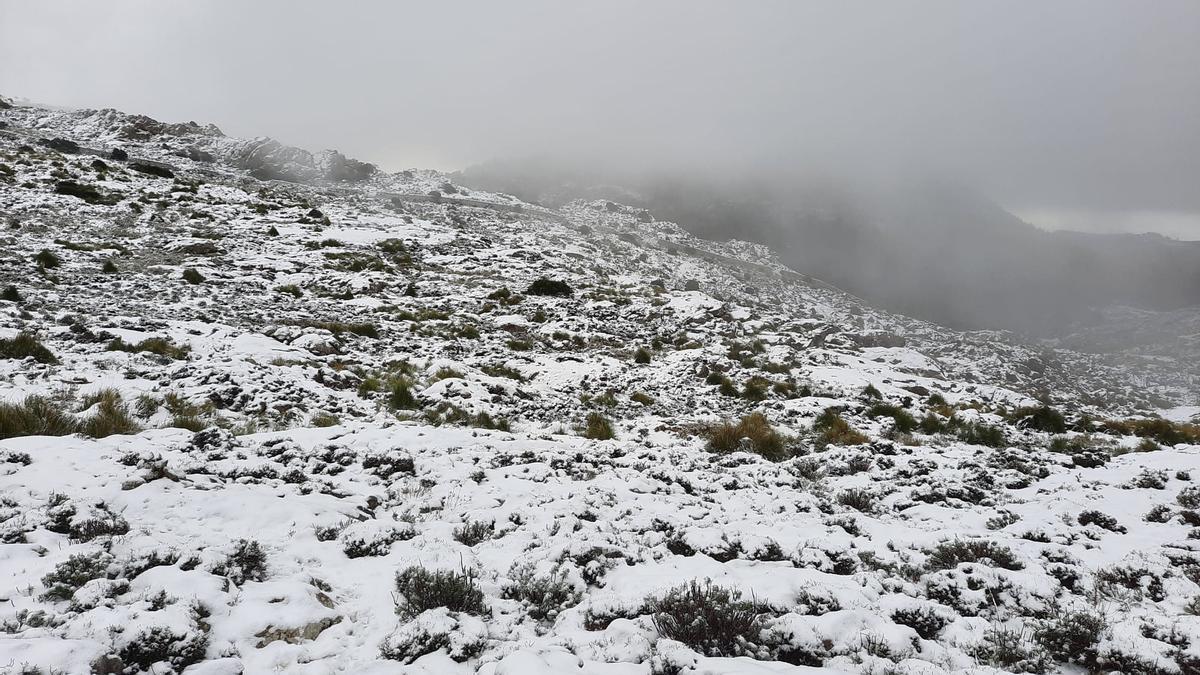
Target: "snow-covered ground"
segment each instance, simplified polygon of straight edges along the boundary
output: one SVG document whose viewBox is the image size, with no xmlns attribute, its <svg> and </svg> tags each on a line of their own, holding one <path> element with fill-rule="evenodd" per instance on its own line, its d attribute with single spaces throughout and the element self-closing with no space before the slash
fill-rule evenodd
<svg viewBox="0 0 1200 675">
<path fill-rule="evenodd" d="M 1050 672 L 1195 673 L 1200 661 L 1200 462 L 1194 390 L 1155 385 L 1096 356 L 1030 346 L 996 333 L 961 333 L 883 312 L 784 268 L 762 246 L 697 240 L 675 225 L 613 203 L 575 203 L 556 214 L 451 185 L 437 172 L 410 172 L 332 183 L 319 178 L 335 156 L 307 157 L 280 146 L 225 138 L 209 127 L 157 124 L 115 112 L 0 109 L 0 292 L 0 446 L 0 672 L 377 673 L 907 673 Z M 17 418 L 33 395 L 65 419 L 51 436 Z M 709 442 L 716 424 L 753 415 L 726 446 Z M 28 335 L 53 357 L 3 351 Z M 172 178 L 136 170 L 139 158 L 171 163 Z M 38 139 L 73 139 L 86 149 L 59 153 Z M 539 278 L 567 283 L 562 295 L 537 295 Z M 252 178 L 249 172 L 311 180 L 306 184 Z M 435 190 L 441 201 L 394 198 Z M 1136 426 L 1160 411 L 1171 424 Z"/>
</svg>

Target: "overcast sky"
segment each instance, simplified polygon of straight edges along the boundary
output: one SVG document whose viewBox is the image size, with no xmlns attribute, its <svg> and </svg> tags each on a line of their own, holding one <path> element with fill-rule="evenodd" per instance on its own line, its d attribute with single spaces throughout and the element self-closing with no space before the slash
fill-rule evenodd
<svg viewBox="0 0 1200 675">
<path fill-rule="evenodd" d="M 708 2 L 704 1 L 536 2 L 206 2 L 0 0 L 0 94 L 64 106 L 113 107 L 165 119 L 213 122 L 233 136 L 267 135 L 313 149 L 331 147 L 391 169 L 422 167 L 454 169 L 493 157 L 551 152 L 616 157 L 633 162 L 740 167 L 782 162 L 893 174 L 934 170 L 968 182 L 1029 219 L 1051 226 L 1103 229 L 1171 229 L 1170 235 L 1200 237 L 1200 4 L 1197 0 L 1005 2 Z"/>
</svg>

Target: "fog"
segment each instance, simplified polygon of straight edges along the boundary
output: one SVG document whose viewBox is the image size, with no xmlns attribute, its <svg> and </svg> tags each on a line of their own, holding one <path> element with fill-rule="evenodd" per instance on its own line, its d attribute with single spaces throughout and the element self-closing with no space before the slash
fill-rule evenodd
<svg viewBox="0 0 1200 675">
<path fill-rule="evenodd" d="M 487 159 L 546 153 L 640 165 L 736 169 L 770 162 L 858 173 L 929 172 L 954 176 L 1017 211 L 1086 228 L 1088 220 L 1068 216 L 1084 212 L 1133 231 L 1155 222 L 1134 217 L 1142 213 L 1176 213 L 1172 234 L 1200 234 L 1200 76 L 1200 4 L 1187 0 L 1144 3 L 1080 1 L 1016 4 L 1005 2 L 819 3 L 777 2 L 557 2 L 343 3 L 214 1 L 205 3 L 4 1 L 0 2 L 0 93 L 55 105 L 122 108 L 172 120 L 212 121 L 235 135 L 270 135 L 307 148 L 333 147 L 391 169 L 425 166 L 455 170 Z"/>
<path fill-rule="evenodd" d="M 1071 0 L 1049 3 L 930 1 L 920 2 L 560 2 L 345 3 L 215 1 L 196 3 L 117 0 L 102 3 L 0 0 L 0 95 L 74 107 L 112 107 L 172 121 L 213 122 L 233 136 L 268 136 L 310 149 L 334 148 L 387 169 L 430 168 L 457 171 L 456 181 L 550 204 L 580 197 L 613 199 L 641 206 L 706 238 L 747 238 L 772 245 L 787 263 L 891 309 L 953 325 L 1064 334 L 1097 320 L 1098 310 L 1117 303 L 1169 310 L 1200 305 L 1200 244 L 1115 234 L 1148 232 L 1200 241 L 1200 3 L 1188 0 L 1141 3 Z"/>
</svg>

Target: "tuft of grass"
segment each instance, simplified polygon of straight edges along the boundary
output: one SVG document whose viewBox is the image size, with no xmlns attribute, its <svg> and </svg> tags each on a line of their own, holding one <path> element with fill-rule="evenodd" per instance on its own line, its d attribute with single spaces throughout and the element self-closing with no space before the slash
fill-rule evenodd
<svg viewBox="0 0 1200 675">
<path fill-rule="evenodd" d="M 320 428 L 327 427 L 331 427 L 340 424 L 340 420 L 335 414 L 322 411 L 314 414 L 310 419 L 312 426 Z"/>
<path fill-rule="evenodd" d="M 23 299 L 15 285 L 7 285 L 0 293 L 0 300 L 3 300 L 16 303 L 21 302 Z"/>
<path fill-rule="evenodd" d="M 0 439 L 24 436 L 65 436 L 78 432 L 79 426 L 75 418 L 65 413 L 61 404 L 38 396 L 30 396 L 20 403 L 10 403 L 0 402 Z"/>
<path fill-rule="evenodd" d="M 727 453 L 741 449 L 745 443 L 746 449 L 772 461 L 781 461 L 788 457 L 786 438 L 773 429 L 763 414 L 755 412 L 744 417 L 735 424 L 726 421 L 712 427 L 707 432 L 708 441 L 706 447 L 710 452 Z"/>
<path fill-rule="evenodd" d="M 616 438 L 615 431 L 611 422 L 605 416 L 598 412 L 592 412 L 587 415 L 585 428 L 582 435 L 586 438 L 596 440 L 611 440 Z"/>
<path fill-rule="evenodd" d="M 527 295 L 553 296 L 564 297 L 573 295 L 573 289 L 565 282 L 558 280 L 553 280 L 543 277 L 536 280 L 530 285 L 526 291 Z"/>
<path fill-rule="evenodd" d="M 57 359 L 51 351 L 47 348 L 32 334 L 26 332 L 22 332 L 11 339 L 0 339 L 0 359 L 19 359 L 32 358 L 39 363 L 50 364 L 57 363 Z"/>
<path fill-rule="evenodd" d="M 119 272 L 119 270 L 115 263 L 111 260 L 106 260 L 103 264 L 101 270 L 102 274 L 115 274 Z"/>
<path fill-rule="evenodd" d="M 819 445 L 855 445 L 867 442 L 867 437 L 853 428 L 847 421 L 843 419 L 835 408 L 827 408 L 814 421 L 813 428 L 819 435 L 817 441 Z"/>
<path fill-rule="evenodd" d="M 634 362 L 638 364 L 649 364 L 651 361 L 651 352 L 644 347 L 639 347 L 634 354 Z"/>
<path fill-rule="evenodd" d="M 911 432 L 917 428 L 918 424 L 911 414 L 899 406 L 881 403 L 877 403 L 869 408 L 866 412 L 867 416 L 873 418 L 884 416 L 892 418 L 895 423 L 895 429 L 900 432 L 905 433 Z"/>
<path fill-rule="evenodd" d="M 190 351 L 190 346 L 174 344 L 169 338 L 154 337 L 145 339 L 135 344 L 126 343 L 123 339 L 118 337 L 111 341 L 107 347 L 107 351 L 122 351 L 130 353 L 150 353 L 176 360 L 186 359 Z"/>
<path fill-rule="evenodd" d="M 95 406 L 96 412 L 82 422 L 79 428 L 82 433 L 93 438 L 101 438 L 113 435 L 126 435 L 138 433 L 142 428 L 133 418 L 128 407 L 117 390 L 109 388 L 100 391 L 86 398 L 83 403 L 84 411 Z"/>
<path fill-rule="evenodd" d="M 980 539 L 961 540 L 957 539 L 940 543 L 928 551 L 927 569 L 934 571 L 952 569 L 963 563 L 978 563 L 1010 570 L 1019 570 L 1024 568 L 1024 564 L 1018 560 L 1009 548 L 991 541 Z"/>
</svg>

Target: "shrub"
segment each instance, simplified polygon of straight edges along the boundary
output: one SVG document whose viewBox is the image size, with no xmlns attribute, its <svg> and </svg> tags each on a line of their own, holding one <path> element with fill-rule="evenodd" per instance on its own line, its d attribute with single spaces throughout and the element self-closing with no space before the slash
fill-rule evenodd
<svg viewBox="0 0 1200 675">
<path fill-rule="evenodd" d="M 387 453 L 366 455 L 362 460 L 362 467 L 380 478 L 387 479 L 397 473 L 409 475 L 415 475 L 415 465 L 411 456 Z"/>
<path fill-rule="evenodd" d="M 385 638 L 380 648 L 381 656 L 386 659 L 398 661 L 404 664 L 411 664 L 421 657 L 442 650 L 452 660 L 461 664 L 480 655 L 487 645 L 487 630 L 481 620 L 442 610 L 434 610 L 426 615 L 422 615 L 400 627 L 397 631 Z"/>
<path fill-rule="evenodd" d="M 202 284 L 205 280 L 205 277 L 198 271 L 194 268 L 186 268 L 182 274 L 182 279 L 188 283 L 194 285 Z"/>
<path fill-rule="evenodd" d="M 979 563 L 1010 570 L 1019 570 L 1025 567 L 1007 547 L 990 541 L 977 539 L 971 540 L 956 540 L 942 542 L 926 552 L 928 556 L 927 569 L 933 571 L 952 569 L 963 563 Z"/>
<path fill-rule="evenodd" d="M 22 332 L 12 338 L 8 339 L 0 339 L 0 359 L 17 359 L 32 358 L 39 363 L 50 364 L 57 363 L 57 359 L 51 351 L 47 348 L 32 334 L 26 332 Z"/>
<path fill-rule="evenodd" d="M 649 364 L 651 361 L 651 352 L 644 347 L 639 347 L 634 354 L 634 362 L 638 364 Z"/>
<path fill-rule="evenodd" d="M 864 513 L 870 513 L 874 511 L 876 497 L 874 493 L 868 490 L 859 488 L 852 488 L 840 492 L 837 496 L 838 503 Z"/>
<path fill-rule="evenodd" d="M 348 558 L 375 557 L 387 555 L 395 542 L 411 539 L 417 535 L 416 529 L 410 525 L 397 527 L 378 527 L 351 532 L 345 536 L 343 543 L 343 551 Z"/>
<path fill-rule="evenodd" d="M 1081 513 L 1078 517 L 1079 524 L 1083 526 L 1094 525 L 1109 531 L 1119 533 L 1126 533 L 1127 529 L 1119 524 L 1115 518 L 1109 515 L 1096 510 L 1089 510 Z"/>
<path fill-rule="evenodd" d="M 248 581 L 264 581 L 266 574 L 266 555 L 259 543 L 253 540 L 239 539 L 234 550 L 214 572 L 220 576 L 227 576 L 236 585 L 241 585 Z"/>
<path fill-rule="evenodd" d="M 473 547 L 485 541 L 489 540 L 494 536 L 495 528 L 494 522 L 490 521 L 465 521 L 462 525 L 454 530 L 453 535 L 454 539 L 469 547 Z"/>
<path fill-rule="evenodd" d="M 645 392 L 637 391 L 630 395 L 630 400 L 645 406 L 649 406 L 655 404 L 655 399 Z"/>
<path fill-rule="evenodd" d="M 64 436 L 78 432 L 78 422 L 71 416 L 62 411 L 62 405 L 37 396 L 29 396 L 23 402 L 16 404 L 0 402 L 0 439 L 24 436 Z"/>
<path fill-rule="evenodd" d="M 1122 435 L 1133 435 L 1145 438 L 1149 438 L 1161 444 L 1171 446 L 1182 443 L 1200 443 L 1200 425 L 1184 423 L 1174 423 L 1168 420 L 1160 418 L 1147 418 L 1104 422 L 1103 427 L 1109 432 Z"/>
<path fill-rule="evenodd" d="M 883 394 L 872 384 L 867 384 L 861 392 L 861 397 L 873 399 L 881 399 Z"/>
<path fill-rule="evenodd" d="M 835 408 L 826 408 L 814 421 L 813 430 L 819 433 L 818 440 L 818 445 L 855 445 L 867 442 L 867 438 L 843 419 Z"/>
<path fill-rule="evenodd" d="M 580 602 L 582 595 L 566 577 L 566 570 L 558 569 L 545 576 L 537 576 L 531 563 L 515 566 L 509 573 L 511 581 L 502 588 L 502 598 L 520 601 L 531 618 L 537 621 L 553 621 L 562 610 L 575 606 Z"/>
<path fill-rule="evenodd" d="M 1177 495 L 1176 500 L 1179 505 L 1188 509 L 1200 509 L 1200 486 L 1188 486 L 1181 490 Z"/>
<path fill-rule="evenodd" d="M 85 410 L 94 406 L 98 409 L 94 414 L 82 422 L 80 430 L 83 434 L 96 438 L 101 438 L 113 435 L 124 435 L 138 433 L 142 429 L 133 419 L 127 406 L 122 400 L 120 393 L 114 389 L 104 389 L 95 394 L 83 403 Z"/>
<path fill-rule="evenodd" d="M 204 660 L 208 645 L 208 638 L 206 633 L 199 631 L 176 633 L 170 627 L 154 626 L 139 633 L 122 648 L 119 653 L 120 661 L 127 666 L 136 666 L 139 672 L 151 672 L 151 667 L 158 663 L 165 662 L 169 663 L 174 672 L 181 672 L 191 665 Z"/>
<path fill-rule="evenodd" d="M 759 377 L 751 377 L 745 382 L 741 393 L 742 397 L 750 401 L 761 401 L 767 398 L 768 394 L 768 388 L 771 383 L 769 380 Z"/>
<path fill-rule="evenodd" d="M 564 297 L 573 295 L 573 289 L 565 282 L 542 277 L 536 280 L 530 285 L 526 291 L 526 295 L 551 296 L 555 296 Z"/>
<path fill-rule="evenodd" d="M 0 293 L 0 300 L 10 301 L 15 303 L 21 301 L 22 297 L 17 288 L 13 285 L 7 285 Z"/>
<path fill-rule="evenodd" d="M 1035 639 L 1056 661 L 1081 665 L 1090 670 L 1097 666 L 1097 646 L 1109 626 L 1102 615 L 1089 612 L 1069 612 L 1059 616 L 1035 632 Z"/>
<path fill-rule="evenodd" d="M 653 624 L 661 636 L 680 642 L 705 655 L 714 657 L 735 656 L 754 653 L 764 625 L 761 615 L 764 608 L 754 602 L 742 600 L 740 591 L 713 585 L 710 580 L 701 584 L 694 580 L 673 588 L 661 597 L 650 601 L 647 608 L 652 612 Z"/>
<path fill-rule="evenodd" d="M 913 628 L 921 638 L 928 640 L 934 639 L 943 628 L 950 623 L 949 617 L 929 606 L 915 606 L 897 609 L 892 613 L 891 618 L 895 623 Z"/>
<path fill-rule="evenodd" d="M 412 619 L 426 610 L 444 607 L 450 611 L 476 615 L 481 615 L 487 612 L 484 595 L 473 577 L 465 571 L 459 572 L 439 570 L 432 571 L 420 566 L 411 566 L 398 573 L 395 581 L 397 590 L 403 601 L 396 605 L 396 613 L 406 619 Z"/>
<path fill-rule="evenodd" d="M 910 413 L 896 405 L 877 403 L 869 408 L 866 412 L 867 417 L 876 418 L 883 416 L 889 417 L 894 420 L 896 430 L 903 433 L 907 433 L 911 432 L 917 428 L 917 422 Z"/>
<path fill-rule="evenodd" d="M 786 438 L 773 429 L 763 414 L 756 412 L 742 418 L 737 424 L 724 422 L 709 429 L 707 433 L 708 439 L 707 448 L 710 452 L 721 453 L 728 453 L 744 448 L 772 461 L 780 461 L 787 458 Z"/>
<path fill-rule="evenodd" d="M 586 424 L 583 435 L 586 438 L 596 440 L 611 440 L 616 438 L 615 431 L 611 422 L 604 416 L 597 412 L 590 412 L 586 419 Z"/>
<path fill-rule="evenodd" d="M 102 274 L 115 274 L 119 272 L 119 270 L 115 263 L 111 260 L 106 260 L 103 264 L 101 270 Z"/>
<path fill-rule="evenodd" d="M 103 552 L 95 552 L 88 554 L 75 554 L 57 565 L 53 571 L 42 578 L 42 583 L 47 589 L 43 596 L 48 599 L 69 600 L 78 589 L 91 580 L 105 577 L 113 556 Z"/>
<path fill-rule="evenodd" d="M 276 292 L 287 294 L 295 298 L 299 298 L 302 297 L 303 293 L 299 286 L 295 284 L 285 284 L 275 288 Z"/>
<path fill-rule="evenodd" d="M 947 426 L 940 416 L 934 413 L 930 412 L 924 415 L 919 424 L 920 431 L 925 434 L 930 435 L 941 433 L 946 430 Z"/>
<path fill-rule="evenodd" d="M 332 413 L 321 411 L 311 415 L 310 422 L 313 427 L 322 428 L 335 426 L 340 424 L 340 419 Z"/>
</svg>

